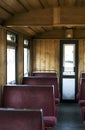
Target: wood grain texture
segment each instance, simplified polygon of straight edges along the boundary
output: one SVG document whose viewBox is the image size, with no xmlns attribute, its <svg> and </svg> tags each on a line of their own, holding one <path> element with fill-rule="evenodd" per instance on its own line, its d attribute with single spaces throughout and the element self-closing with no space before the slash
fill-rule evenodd
<svg viewBox="0 0 85 130">
<path fill-rule="evenodd" d="M 33 60 L 33 66 L 34 64 L 33 69 L 35 71 L 39 71 L 37 70 L 44 71 L 42 70 L 47 71 L 57 70 L 59 73 L 59 63 L 60 65 L 59 61 L 60 63 L 59 57 L 59 53 L 58 55 L 59 51 L 59 46 L 60 48 L 59 44 L 59 40 L 51 39 L 35 39 L 33 43 L 33 57 L 34 55 Z M 36 41 L 36 45 L 35 43 Z"/>
<path fill-rule="evenodd" d="M 6 53 L 6 30 L 2 29 L 0 29 L 0 104 L 1 106 L 2 93 L 3 85 L 6 84 L 6 78 L 7 74 L 6 69 L 7 66 L 5 65 L 7 65 L 6 60 L 6 56 L 7 58 Z"/>
<path fill-rule="evenodd" d="M 80 88 L 80 73 L 84 71 L 85 71 L 84 68 L 84 50 L 85 52 L 84 47 L 84 42 L 85 40 L 79 40 L 79 44 L 78 53 L 79 57 L 78 62 L 78 83 Z"/>
<path fill-rule="evenodd" d="M 21 80 L 23 76 L 24 71 L 23 73 L 24 63 L 23 64 L 24 59 L 24 53 L 23 42 L 24 38 L 23 40 L 23 35 L 20 34 L 19 36 L 18 45 L 18 50 L 17 63 L 17 81 L 20 85 L 21 81 Z"/>
<path fill-rule="evenodd" d="M 16 31 L 21 32 L 22 29 L 22 33 L 27 35 L 31 37 L 32 36 L 40 34 L 42 31 L 43 33 L 42 27 L 43 27 L 45 32 L 49 30 L 51 27 L 51 31 L 55 32 L 54 31 L 54 27 L 61 27 L 62 29 L 56 36 L 55 39 L 58 38 L 63 38 L 62 39 L 66 38 L 64 36 L 62 37 L 63 33 L 63 27 L 66 28 L 77 28 L 81 26 L 83 29 L 85 26 L 85 14 L 84 16 L 85 8 L 85 0 L 1 0 L 0 3 L 0 24 L 4 26 L 6 26 L 4 25 L 10 26 L 11 30 L 13 28 L 15 28 Z M 85 38 L 85 31 L 81 30 L 77 30 L 74 37 L 72 38 Z M 31 30 L 30 28 L 31 26 Z M 82 33 L 79 33 L 80 32 Z"/>
<path fill-rule="evenodd" d="M 6 49 L 6 30 L 2 29 L 0 29 L 0 86 L 1 86 L 6 83 L 6 64 L 7 66 L 6 61 L 7 56 Z"/>
</svg>

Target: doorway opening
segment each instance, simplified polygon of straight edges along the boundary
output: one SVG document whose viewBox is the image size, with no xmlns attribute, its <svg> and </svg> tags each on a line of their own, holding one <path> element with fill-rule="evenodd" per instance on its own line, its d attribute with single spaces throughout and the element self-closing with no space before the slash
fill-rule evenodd
<svg viewBox="0 0 85 130">
<path fill-rule="evenodd" d="M 76 96 L 78 89 L 77 85 L 78 83 L 77 84 L 78 78 L 78 41 L 76 40 L 61 40 L 60 43 L 60 87 L 61 97 L 61 101 L 72 101 L 76 102 Z"/>
</svg>

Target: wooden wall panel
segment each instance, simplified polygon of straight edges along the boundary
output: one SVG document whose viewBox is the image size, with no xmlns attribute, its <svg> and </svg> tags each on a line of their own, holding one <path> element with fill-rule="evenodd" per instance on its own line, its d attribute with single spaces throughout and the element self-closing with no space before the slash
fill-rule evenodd
<svg viewBox="0 0 85 130">
<path fill-rule="evenodd" d="M 36 41 L 36 48 L 35 52 L 37 51 L 37 53 L 35 53 L 35 55 L 37 60 L 35 61 L 36 63 L 36 69 L 39 70 L 41 69 L 40 57 L 41 51 L 41 41 L 39 39 L 39 43 L 40 43 L 39 45 Z"/>
<path fill-rule="evenodd" d="M 83 42 L 84 44 L 83 40 L 79 40 L 79 53 L 78 51 L 79 55 L 79 65 L 78 63 L 79 67 L 78 68 L 79 74 L 80 76 L 80 72 L 84 70 L 83 66 L 84 60 L 84 46 Z"/>
<path fill-rule="evenodd" d="M 84 57 L 83 55 L 84 59 L 84 64 L 83 62 L 84 68 L 83 66 L 85 72 L 85 40 L 83 40 L 84 51 L 83 49 Z"/>
<path fill-rule="evenodd" d="M 78 62 L 78 81 L 80 85 L 80 73 L 83 71 L 85 71 L 85 40 L 81 39 L 83 40 L 79 40 L 78 54 L 79 55 Z"/>
<path fill-rule="evenodd" d="M 0 106 L 1 104 L 1 97 L 2 93 L 3 85 L 6 84 L 6 74 L 7 76 L 6 69 L 6 30 L 4 29 L 0 29 Z"/>
<path fill-rule="evenodd" d="M 24 65 L 23 60 L 24 62 L 24 55 L 23 42 L 23 35 L 19 34 L 18 47 L 18 55 L 17 59 L 18 57 L 17 62 L 17 82 L 20 83 L 21 83 L 21 80 L 23 76 L 23 71 Z"/>
<path fill-rule="evenodd" d="M 50 55 L 50 70 L 55 70 L 55 51 L 54 44 L 54 40 L 51 40 L 51 42 L 49 41 L 50 46 L 49 44 L 50 48 L 50 51 L 49 49 Z"/>
<path fill-rule="evenodd" d="M 46 62 L 46 70 L 49 70 L 50 68 L 50 57 L 49 52 L 50 48 L 49 43 L 49 39 L 47 40 L 45 40 L 45 48 L 46 48 L 45 52 L 46 56 L 45 55 L 46 60 L 45 64 Z"/>
<path fill-rule="evenodd" d="M 51 39 L 35 39 L 33 42 L 33 71 L 50 71 L 55 70 L 59 72 L 59 61 L 60 63 L 59 56 L 59 47 L 60 43 L 59 45 L 59 40 Z"/>
<path fill-rule="evenodd" d="M 60 40 L 54 40 L 55 48 L 55 70 L 57 70 L 59 76 L 60 72 L 59 74 L 60 69 L 59 71 L 60 67 Z"/>
<path fill-rule="evenodd" d="M 32 65 L 31 72 L 33 69 L 36 70 L 36 41 L 34 40 L 32 40 L 31 44 L 32 42 L 32 49 L 31 53 L 32 51 L 31 58 L 32 58 L 31 61 L 31 67 Z"/>
<path fill-rule="evenodd" d="M 41 40 L 40 39 L 41 43 L 40 41 L 41 46 L 40 50 L 41 48 L 40 58 L 41 59 L 39 59 L 41 64 L 40 65 L 40 70 L 45 70 L 45 60 L 46 62 L 45 55 L 45 49 L 46 51 L 45 46 L 45 41 Z"/>
</svg>

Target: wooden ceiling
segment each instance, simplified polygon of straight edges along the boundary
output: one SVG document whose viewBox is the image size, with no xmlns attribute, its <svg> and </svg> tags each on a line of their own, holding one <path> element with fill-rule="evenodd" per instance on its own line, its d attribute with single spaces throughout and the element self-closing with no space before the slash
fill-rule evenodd
<svg viewBox="0 0 85 130">
<path fill-rule="evenodd" d="M 34 15 L 36 15 L 37 19 L 41 20 L 41 25 L 35 24 L 35 20 L 36 19 L 25 19 L 22 17 L 22 20 L 20 19 L 22 21 L 23 21 L 28 20 L 28 25 L 22 24 L 22 26 L 20 25 L 16 22 L 16 26 L 12 25 L 9 27 L 19 32 L 22 32 L 27 35 L 32 36 L 39 34 L 43 32 L 46 32 L 50 30 L 62 29 L 66 27 L 69 28 L 73 27 L 72 28 L 76 27 L 77 28 L 81 28 L 85 27 L 85 17 L 84 19 L 85 7 L 85 0 L 0 0 L 0 24 L 3 26 L 7 26 L 11 24 L 8 24 L 13 22 L 9 22 L 9 19 L 11 19 L 15 18 L 17 21 L 16 16 L 17 16 L 21 15 L 23 12 L 23 15 L 32 11 L 37 13 L 34 13 L 33 18 L 34 18 Z M 42 13 L 38 10 L 44 10 L 49 9 L 49 11 L 47 12 L 50 12 L 51 9 L 55 9 L 55 8 L 60 10 L 61 8 L 61 11 L 57 12 L 57 10 L 50 13 L 48 13 L 45 14 L 45 12 Z M 71 19 L 73 13 L 73 15 L 74 19 L 68 24 L 70 22 L 65 23 L 67 19 L 64 19 L 68 16 L 64 16 L 66 12 L 67 14 L 68 12 L 69 19 Z M 42 22 L 42 16 L 44 20 L 47 16 L 48 17 L 48 23 L 47 20 L 45 26 L 43 23 L 45 22 Z M 76 26 L 75 21 L 75 16 L 79 14 L 81 16 L 77 16 L 76 18 L 79 17 L 77 20 L 77 21 L 82 20 L 79 22 L 78 22 Z M 81 13 L 78 12 L 78 13 L 72 12 L 76 8 L 81 10 Z M 59 14 L 60 12 L 65 12 L 63 13 L 62 14 L 62 18 Z M 29 20 L 30 20 L 32 23 L 31 25 L 29 22 Z M 52 25 L 49 21 L 52 21 L 53 23 Z M 56 17 L 55 13 L 59 12 L 58 13 Z M 40 15 L 46 15 L 46 16 L 45 17 Z M 68 10 L 68 9 L 72 9 L 73 10 Z M 83 21 L 84 21 L 83 24 L 81 21 Z M 31 15 L 27 15 L 28 17 Z M 81 15 L 82 12 L 82 17 Z M 58 24 L 53 24 L 56 23 Z M 83 7 L 83 11 L 82 9 Z M 59 20 L 58 18 L 59 16 Z M 52 20 L 53 18 L 53 22 Z M 39 15 L 39 18 L 38 16 Z M 72 22 L 74 23 L 71 23 Z"/>
</svg>

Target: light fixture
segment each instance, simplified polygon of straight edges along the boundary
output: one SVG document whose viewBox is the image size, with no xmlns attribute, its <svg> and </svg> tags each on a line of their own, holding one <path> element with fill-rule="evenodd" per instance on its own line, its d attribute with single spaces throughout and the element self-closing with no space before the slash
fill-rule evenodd
<svg viewBox="0 0 85 130">
<path fill-rule="evenodd" d="M 73 38 L 73 29 L 66 29 L 65 32 L 65 38 Z"/>
</svg>

